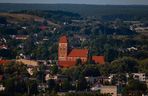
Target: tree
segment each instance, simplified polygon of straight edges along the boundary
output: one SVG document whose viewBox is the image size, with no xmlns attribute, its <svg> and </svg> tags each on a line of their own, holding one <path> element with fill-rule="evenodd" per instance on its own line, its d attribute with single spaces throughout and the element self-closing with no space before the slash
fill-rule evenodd
<svg viewBox="0 0 148 96">
<path fill-rule="evenodd" d="M 106 53 L 106 59 L 109 63 L 110 62 L 116 59 L 117 57 L 118 59 L 119 52 L 115 49 L 111 48 L 107 50 Z"/>
<path fill-rule="evenodd" d="M 50 68 L 52 74 L 54 74 L 58 73 L 58 66 L 56 64 L 52 64 L 52 66 Z"/>
<path fill-rule="evenodd" d="M 84 69 L 82 70 L 82 74 L 85 76 L 100 76 L 100 72 L 98 66 L 94 65 L 88 65 L 84 66 Z"/>
<path fill-rule="evenodd" d="M 122 73 L 114 75 L 112 80 L 112 84 L 117 84 L 121 83 L 122 84 L 126 84 L 127 80 L 126 74 Z"/>
<path fill-rule="evenodd" d="M 33 80 L 27 80 L 26 85 L 27 87 L 27 91 L 28 95 L 33 95 L 38 93 L 38 88 L 37 81 Z"/>
<path fill-rule="evenodd" d="M 45 83 L 45 74 L 46 66 L 44 64 L 40 64 L 38 73 L 38 77 L 39 81 L 43 83 L 44 81 Z"/>
<path fill-rule="evenodd" d="M 23 94 L 27 93 L 27 84 L 25 82 L 24 78 L 30 75 L 28 74 L 27 70 L 27 66 L 20 63 L 12 62 L 8 63 L 7 63 L 2 66 L 3 72 L 6 76 L 4 80 L 4 85 L 6 88 L 5 92 L 7 96 L 12 96 L 16 94 Z"/>
<path fill-rule="evenodd" d="M 0 65 L 0 74 L 3 74 L 4 73 L 4 69 L 2 65 Z"/>
<path fill-rule="evenodd" d="M 73 67 L 66 69 L 62 69 L 62 74 L 67 76 L 71 78 L 72 80 L 76 80 L 79 79 L 79 75 L 83 74 L 81 73 L 82 71 L 81 72 L 82 69 L 81 68 L 83 67 L 79 66 L 73 66 Z"/>
<path fill-rule="evenodd" d="M 12 50 L 4 49 L 0 49 L 0 57 L 2 57 L 8 59 L 14 59 L 15 58 L 15 54 Z"/>
<path fill-rule="evenodd" d="M 139 51 L 133 54 L 132 56 L 138 59 L 142 59 L 140 60 L 148 58 L 148 51 L 142 50 L 143 51 Z"/>
<path fill-rule="evenodd" d="M 148 59 L 144 59 L 144 60 L 139 61 L 139 71 L 144 72 L 144 73 L 148 74 Z"/>
<path fill-rule="evenodd" d="M 144 83 L 137 80 L 132 79 L 130 80 L 129 80 L 128 84 L 125 88 L 125 90 L 126 96 L 130 94 L 133 96 L 142 96 L 142 94 L 146 92 L 147 88 L 147 85 Z"/>
<path fill-rule="evenodd" d="M 7 23 L 7 19 L 4 17 L 0 17 L 0 24 L 6 24 Z"/>
<path fill-rule="evenodd" d="M 76 90 L 83 91 L 87 89 L 88 88 L 88 84 L 86 80 L 83 76 L 80 76 L 77 82 L 76 86 Z"/>
<path fill-rule="evenodd" d="M 54 80 L 53 79 L 49 79 L 51 80 L 48 80 L 48 87 L 49 91 L 52 91 L 56 89 L 56 84 Z"/>
<path fill-rule="evenodd" d="M 107 63 L 99 66 L 100 74 L 104 76 L 108 76 L 110 73 L 111 68 L 110 67 L 110 63 Z"/>
<path fill-rule="evenodd" d="M 69 80 L 67 79 L 68 80 L 64 80 L 62 83 L 62 90 L 67 91 L 71 89 L 71 85 Z"/>
<path fill-rule="evenodd" d="M 11 62 L 8 63 L 3 66 L 4 70 L 4 73 L 12 77 L 14 77 L 18 75 L 28 76 L 27 66 L 21 63 Z"/>
<path fill-rule="evenodd" d="M 5 88 L 5 92 L 7 96 L 14 96 L 15 92 L 15 91 L 14 87 L 15 89 L 14 78 L 10 78 L 4 81 L 6 82 L 4 82 Z"/>
<path fill-rule="evenodd" d="M 122 57 L 124 58 L 120 58 L 111 62 L 111 67 L 110 65 L 112 72 L 113 73 L 127 73 L 134 72 L 138 72 L 138 64 L 137 60 L 131 57 Z"/>
</svg>

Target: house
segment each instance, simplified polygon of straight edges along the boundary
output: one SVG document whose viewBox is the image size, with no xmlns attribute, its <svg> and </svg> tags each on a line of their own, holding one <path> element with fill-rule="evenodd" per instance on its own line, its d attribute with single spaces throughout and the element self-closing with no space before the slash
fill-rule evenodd
<svg viewBox="0 0 148 96">
<path fill-rule="evenodd" d="M 6 49 L 4 50 L 8 49 L 8 46 L 4 45 L 0 45 L 0 49 Z"/>
<path fill-rule="evenodd" d="M 107 77 L 102 76 L 98 76 L 94 77 L 95 76 L 88 76 L 90 77 L 85 77 L 86 81 L 92 84 L 97 83 L 102 84 L 106 84 L 104 83 L 109 82 L 109 78 Z"/>
<path fill-rule="evenodd" d="M 146 78 L 146 82 L 145 82 L 147 86 L 148 89 L 148 78 Z"/>
<path fill-rule="evenodd" d="M 97 84 L 94 85 L 96 86 L 91 87 L 90 90 L 92 91 L 96 91 L 100 90 L 101 85 Z"/>
<path fill-rule="evenodd" d="M 139 48 L 131 47 L 126 49 L 130 52 L 133 51 L 137 51 L 138 49 Z"/>
<path fill-rule="evenodd" d="M 34 66 L 34 67 L 38 66 L 38 61 L 32 60 L 21 59 L 17 59 L 19 60 L 16 60 L 16 62 L 19 62 L 24 64 L 28 66 Z"/>
<path fill-rule="evenodd" d="M 33 74 L 33 68 L 28 68 L 27 70 L 30 75 L 32 76 Z"/>
<path fill-rule="evenodd" d="M 92 59 L 95 63 L 100 64 L 105 64 L 105 57 L 103 56 L 92 56 Z"/>
<path fill-rule="evenodd" d="M 47 26 L 39 26 L 39 29 L 43 31 L 47 30 L 49 27 Z"/>
<path fill-rule="evenodd" d="M 99 80 L 99 76 L 95 77 L 91 76 L 93 77 L 85 77 L 86 81 L 90 83 L 94 83 L 98 81 Z"/>
<path fill-rule="evenodd" d="M 74 38 L 80 40 L 82 42 L 86 41 L 88 39 L 87 36 L 82 36 L 75 34 L 74 33 Z"/>
<path fill-rule="evenodd" d="M 68 76 L 58 74 L 56 78 L 54 79 L 59 82 L 64 82 L 64 81 L 69 79 Z"/>
<path fill-rule="evenodd" d="M 55 75 L 53 75 L 49 73 L 50 74 L 46 74 L 45 79 L 47 81 L 52 79 L 53 80 L 57 80 L 57 76 Z"/>
<path fill-rule="evenodd" d="M 101 86 L 100 89 L 100 93 L 103 94 L 111 94 L 108 96 L 112 95 L 110 96 L 117 96 L 117 86 Z"/>
<path fill-rule="evenodd" d="M 134 31 L 141 33 L 147 33 L 148 31 L 148 27 L 138 27 L 134 29 L 136 30 Z"/>
<path fill-rule="evenodd" d="M 0 81 L 4 80 L 3 79 L 3 75 L 0 75 Z"/>
<path fill-rule="evenodd" d="M 66 36 L 62 36 L 59 40 L 58 56 L 58 63 L 60 67 L 64 67 L 64 68 L 66 67 L 67 68 L 75 65 L 76 64 L 78 59 L 81 60 L 81 63 L 84 64 L 88 61 L 88 57 L 89 51 L 88 49 L 77 49 L 75 48 L 70 51 L 69 52 L 68 44 L 68 40 Z M 104 63 L 104 57 L 98 57 L 96 58 L 93 59 L 98 63 Z"/>
<path fill-rule="evenodd" d="M 39 83 L 38 86 L 38 91 L 42 91 L 45 92 L 48 87 L 49 87 L 48 84 L 44 83 Z"/>
<path fill-rule="evenodd" d="M 28 27 L 24 26 L 21 28 L 26 30 L 27 28 Z"/>
<path fill-rule="evenodd" d="M 27 35 L 16 35 L 15 38 L 17 40 L 24 40 L 28 39 L 29 36 Z"/>
<path fill-rule="evenodd" d="M 0 85 L 0 91 L 4 91 L 5 89 L 5 88 L 1 83 Z"/>
<path fill-rule="evenodd" d="M 136 80 L 138 80 L 144 82 L 146 81 L 146 77 L 145 73 L 132 73 L 133 78 Z"/>
<path fill-rule="evenodd" d="M 68 76 L 62 75 L 59 74 L 55 75 L 48 73 L 47 75 L 46 73 L 45 79 L 46 81 L 51 80 L 55 80 L 57 82 L 65 82 L 63 81 L 68 80 Z"/>
</svg>

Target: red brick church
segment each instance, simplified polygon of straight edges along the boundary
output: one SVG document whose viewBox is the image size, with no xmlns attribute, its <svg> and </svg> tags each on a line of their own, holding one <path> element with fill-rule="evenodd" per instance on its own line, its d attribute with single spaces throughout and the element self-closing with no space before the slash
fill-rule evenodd
<svg viewBox="0 0 148 96">
<path fill-rule="evenodd" d="M 78 58 L 79 59 L 81 60 L 83 64 L 88 61 L 88 53 L 89 53 L 88 49 L 72 49 L 69 53 L 68 48 L 68 40 L 66 36 L 62 36 L 59 40 L 58 56 L 58 63 L 60 67 L 65 67 L 63 68 L 68 67 L 74 66 L 77 62 Z M 104 64 L 105 63 L 104 56 L 93 56 L 92 59 L 95 63 L 102 64 Z"/>
</svg>

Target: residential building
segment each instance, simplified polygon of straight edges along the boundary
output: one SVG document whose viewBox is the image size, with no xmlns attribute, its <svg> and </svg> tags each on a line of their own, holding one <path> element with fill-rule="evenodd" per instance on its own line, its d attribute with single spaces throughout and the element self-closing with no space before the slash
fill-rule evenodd
<svg viewBox="0 0 148 96">
<path fill-rule="evenodd" d="M 100 93 L 105 94 L 110 94 L 112 96 L 117 96 L 117 86 L 101 86 L 100 89 Z"/>
<path fill-rule="evenodd" d="M 105 84 L 107 81 L 109 84 L 109 78 L 108 77 L 100 76 L 95 76 L 97 77 L 91 76 L 92 77 L 88 76 L 90 77 L 85 77 L 86 81 L 92 84 L 97 83 L 101 84 Z"/>
<path fill-rule="evenodd" d="M 0 91 L 4 91 L 5 89 L 5 88 L 1 83 L 0 85 Z"/>
<path fill-rule="evenodd" d="M 21 59 L 17 59 L 19 60 L 16 60 L 16 62 L 20 62 L 26 65 L 30 66 L 34 66 L 34 67 L 38 66 L 38 61 L 32 60 Z"/>
<path fill-rule="evenodd" d="M 145 82 L 146 81 L 146 77 L 145 73 L 132 73 L 134 79 Z"/>
</svg>

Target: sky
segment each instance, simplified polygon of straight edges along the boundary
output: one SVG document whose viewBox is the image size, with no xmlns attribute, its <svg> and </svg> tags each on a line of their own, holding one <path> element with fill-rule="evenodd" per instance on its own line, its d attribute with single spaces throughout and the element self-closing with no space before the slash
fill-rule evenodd
<svg viewBox="0 0 148 96">
<path fill-rule="evenodd" d="M 67 3 L 70 4 L 68 3 L 73 4 L 92 4 L 103 5 L 101 4 L 106 5 L 148 5 L 148 0 L 0 0 L 0 3 L 43 3 L 50 4 L 65 3 L 63 4 Z"/>
</svg>

